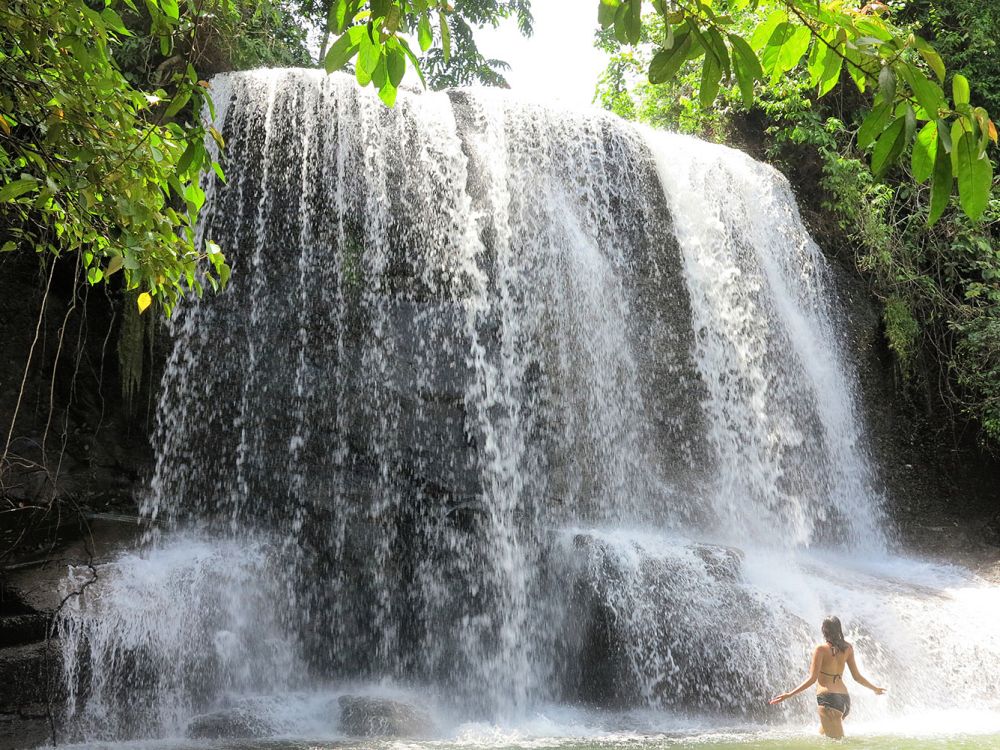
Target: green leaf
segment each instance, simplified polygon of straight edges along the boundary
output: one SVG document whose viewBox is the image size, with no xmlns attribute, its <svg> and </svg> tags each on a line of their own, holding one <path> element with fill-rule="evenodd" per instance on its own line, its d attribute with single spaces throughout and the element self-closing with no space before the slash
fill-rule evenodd
<svg viewBox="0 0 1000 750">
<path fill-rule="evenodd" d="M 177 20 L 179 19 L 179 11 L 178 0 L 159 0 L 160 6 L 165 15 L 172 19 Z"/>
<path fill-rule="evenodd" d="M 905 139 L 906 117 L 897 117 L 883 132 L 876 143 L 872 158 L 872 170 L 878 176 L 882 176 L 887 169 L 898 157 L 905 145 Z"/>
<path fill-rule="evenodd" d="M 445 12 L 441 9 L 439 12 L 439 22 L 442 41 L 442 51 L 445 64 L 450 63 L 451 51 L 451 37 Z"/>
<path fill-rule="evenodd" d="M 839 78 L 843 60 L 836 50 L 836 32 L 832 33 L 828 30 L 823 34 L 822 38 L 814 40 L 813 47 L 809 60 L 808 69 L 810 76 L 810 86 L 817 86 L 818 96 L 822 96 L 829 92 L 836 84 Z"/>
<path fill-rule="evenodd" d="M 193 206 L 196 213 L 203 205 L 206 197 L 204 191 L 197 185 L 193 183 L 186 187 L 184 196 L 187 202 Z"/>
<path fill-rule="evenodd" d="M 919 48 L 919 52 L 925 61 L 939 79 L 939 82 L 943 83 L 945 79 L 946 71 L 943 61 L 939 54 L 928 46 L 927 49 Z"/>
<path fill-rule="evenodd" d="M 405 74 L 406 68 L 406 61 L 404 53 L 398 47 L 394 46 L 389 49 L 387 60 L 387 66 L 388 78 L 394 88 L 398 87 Z"/>
<path fill-rule="evenodd" d="M 395 5 L 391 5 L 388 9 L 382 23 L 380 30 L 380 39 L 383 44 L 391 37 L 394 36 L 399 27 L 401 18 L 399 6 Z"/>
<path fill-rule="evenodd" d="M 891 114 L 891 103 L 885 102 L 873 108 L 868 114 L 862 124 L 858 132 L 857 139 L 857 144 L 859 149 L 864 150 L 869 147 L 883 130 Z"/>
<path fill-rule="evenodd" d="M 616 13 L 620 5 L 620 0 L 600 0 L 598 8 L 598 21 L 602 29 L 606 29 L 610 27 L 614 24 Z"/>
<path fill-rule="evenodd" d="M 731 69 L 729 51 L 722 36 L 716 28 L 709 26 L 706 31 L 708 44 L 708 48 L 714 56 L 721 67 L 722 76 L 728 79 L 731 74 Z"/>
<path fill-rule="evenodd" d="M 625 45 L 629 44 L 628 35 L 628 24 L 629 6 L 626 4 L 622 4 L 617 9 L 615 13 L 614 26 L 614 34 L 615 38 L 620 44 Z"/>
<path fill-rule="evenodd" d="M 401 37 L 397 39 L 399 46 L 407 57 L 408 57 L 422 84 L 426 88 L 427 84 L 420 67 L 419 60 L 410 48 L 405 38 Z"/>
<path fill-rule="evenodd" d="M 381 59 L 381 49 L 370 37 L 366 30 L 360 39 L 358 56 L 355 66 L 356 77 L 360 85 L 365 86 L 369 84 L 372 80 L 373 75 Z"/>
<path fill-rule="evenodd" d="M 642 0 L 630 0 L 629 5 L 629 13 L 626 22 L 626 28 L 627 38 L 630 44 L 635 45 L 640 41 L 642 25 L 641 16 L 641 10 Z"/>
<path fill-rule="evenodd" d="M 96 266 L 90 267 L 87 272 L 87 279 L 90 284 L 94 285 L 100 282 L 103 277 L 103 271 Z"/>
<path fill-rule="evenodd" d="M 864 93 L 867 86 L 867 77 L 864 71 L 861 56 L 858 50 L 848 46 L 844 50 L 844 54 L 850 64 L 845 65 L 851 78 L 860 92 Z"/>
<path fill-rule="evenodd" d="M 418 23 L 418 42 L 422 52 L 426 52 L 432 44 L 433 40 L 433 35 L 429 18 L 427 15 L 422 15 Z"/>
<path fill-rule="evenodd" d="M 921 71 L 912 66 L 904 65 L 901 69 L 901 74 L 913 92 L 915 97 L 920 105 L 925 111 L 929 119 L 936 118 L 939 110 L 945 107 L 944 96 L 943 92 L 938 85 L 926 78 Z"/>
<path fill-rule="evenodd" d="M 372 74 L 372 82 L 375 87 L 380 90 L 383 88 L 388 80 L 387 65 L 385 56 L 380 56 L 379 60 Z"/>
<path fill-rule="evenodd" d="M 0 203 L 4 203 L 15 199 L 37 188 L 38 182 L 32 178 L 23 178 L 11 182 L 0 189 Z"/>
<path fill-rule="evenodd" d="M 912 106 L 907 103 L 904 108 L 905 134 L 905 144 L 909 144 L 912 140 L 916 131 L 916 117 Z"/>
<path fill-rule="evenodd" d="M 115 10 L 110 7 L 105 7 L 101 12 L 101 16 L 105 24 L 115 32 L 124 36 L 133 36 L 125 26 L 121 18 Z"/>
<path fill-rule="evenodd" d="M 802 25 L 797 26 L 786 22 L 779 25 L 774 32 L 764 48 L 761 57 L 762 68 L 770 75 L 772 83 L 776 83 L 782 75 L 795 67 L 807 50 L 811 36 L 808 28 Z"/>
<path fill-rule="evenodd" d="M 876 16 L 867 16 L 861 18 L 855 22 L 855 26 L 860 32 L 868 34 L 881 41 L 890 41 L 894 38 L 892 34 L 885 26 L 885 22 L 880 18 Z"/>
<path fill-rule="evenodd" d="M 759 52 L 768 43 L 777 27 L 781 24 L 787 21 L 787 13 L 783 10 L 775 10 L 756 28 L 751 38 L 750 45 L 752 49 Z"/>
<path fill-rule="evenodd" d="M 324 68 L 328 74 L 340 69 L 353 57 L 360 47 L 360 36 L 368 37 L 364 27 L 353 27 L 341 35 L 330 47 L 324 59 Z"/>
<path fill-rule="evenodd" d="M 733 49 L 734 55 L 734 59 L 739 59 L 744 68 L 745 72 L 749 73 L 753 79 L 759 80 L 763 80 L 764 74 L 759 59 L 753 49 L 743 38 L 736 34 L 730 34 L 728 38 Z"/>
<path fill-rule="evenodd" d="M 379 96 L 383 103 L 390 108 L 394 107 L 398 92 L 397 88 L 387 77 L 379 88 Z"/>
<path fill-rule="evenodd" d="M 951 150 L 952 168 L 953 172 L 957 175 L 959 169 L 958 160 L 958 144 L 961 139 L 964 132 L 971 126 L 965 118 L 959 117 L 952 124 L 950 135 L 952 146 Z"/>
<path fill-rule="evenodd" d="M 343 32 L 352 19 L 353 15 L 349 9 L 355 4 L 347 0 L 335 0 L 330 7 L 328 18 L 328 26 L 330 31 L 335 34 L 339 34 Z"/>
<path fill-rule="evenodd" d="M 925 124 L 918 134 L 914 142 L 911 157 L 911 168 L 914 179 L 919 183 L 925 182 L 933 173 L 934 166 L 937 153 L 938 137 L 936 122 L 932 121 Z"/>
<path fill-rule="evenodd" d="M 702 107 L 707 109 L 712 105 L 718 93 L 723 72 L 722 67 L 714 54 L 706 54 L 703 66 L 701 81 L 699 89 L 699 96 Z"/>
<path fill-rule="evenodd" d="M 171 118 L 177 114 L 188 102 L 191 98 L 192 93 L 190 89 L 183 90 L 176 96 L 172 100 L 164 114 L 165 118 Z"/>
<path fill-rule="evenodd" d="M 978 142 L 973 133 L 964 131 L 955 146 L 958 157 L 958 184 L 960 203 L 965 214 L 974 221 L 980 219 L 989 201 L 993 172 L 992 165 L 989 159 L 980 153 Z"/>
<path fill-rule="evenodd" d="M 939 117 L 937 121 L 938 129 L 938 135 L 946 153 L 950 154 L 953 150 L 953 146 L 949 129 L 945 120 Z"/>
<path fill-rule="evenodd" d="M 948 204 L 952 189 L 953 180 L 951 159 L 946 150 L 940 138 L 936 151 L 930 203 L 928 218 L 928 225 L 933 225 L 942 215 Z"/>
<path fill-rule="evenodd" d="M 186 175 L 192 168 L 199 168 L 195 164 L 195 157 L 204 152 L 204 143 L 199 139 L 190 142 L 178 161 L 176 167 L 176 173 L 182 176 Z M 200 166 L 200 157 L 197 162 Z"/>
<path fill-rule="evenodd" d="M 654 84 L 660 84 L 672 78 L 686 59 L 692 45 L 692 38 L 686 31 L 675 37 L 674 46 L 670 49 L 661 49 L 654 57 L 649 67 L 649 81 Z"/>
<path fill-rule="evenodd" d="M 879 87 L 878 96 L 879 100 L 886 102 L 894 102 L 896 95 L 896 77 L 894 71 L 888 64 L 881 68 L 878 78 L 878 83 Z"/>
<path fill-rule="evenodd" d="M 962 74 L 956 74 L 953 79 L 953 97 L 956 107 L 964 104 L 968 106 L 970 99 L 970 90 L 968 81 Z"/>
<path fill-rule="evenodd" d="M 734 55 L 733 62 L 734 70 L 741 96 L 744 106 L 748 109 L 753 106 L 754 98 L 754 78 L 752 74 L 745 70 L 743 60 L 739 57 Z"/>
</svg>

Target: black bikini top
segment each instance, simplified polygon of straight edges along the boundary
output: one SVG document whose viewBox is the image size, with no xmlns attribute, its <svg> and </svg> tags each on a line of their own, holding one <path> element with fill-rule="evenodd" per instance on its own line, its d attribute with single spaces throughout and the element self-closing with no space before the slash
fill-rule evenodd
<svg viewBox="0 0 1000 750">
<path fill-rule="evenodd" d="M 820 673 L 826 676 L 829 676 L 834 678 L 834 682 L 842 678 L 842 673 L 837 674 L 833 674 L 824 672 L 821 669 Z"/>
</svg>

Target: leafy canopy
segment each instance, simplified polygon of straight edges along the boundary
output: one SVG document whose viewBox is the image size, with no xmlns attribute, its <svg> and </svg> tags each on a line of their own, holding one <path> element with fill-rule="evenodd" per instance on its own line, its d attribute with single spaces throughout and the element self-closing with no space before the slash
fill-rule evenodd
<svg viewBox="0 0 1000 750">
<path fill-rule="evenodd" d="M 997 142 L 997 129 L 984 108 L 971 106 L 969 81 L 961 74 L 949 76 L 940 54 L 922 37 L 896 27 L 889 19 L 888 6 L 874 2 L 857 9 L 841 1 L 785 0 L 655 0 L 648 4 L 663 20 L 665 31 L 647 71 L 651 83 L 672 79 L 686 61 L 701 60 L 700 99 L 707 108 L 716 98 L 723 82 L 736 82 L 747 107 L 754 103 L 758 82 L 775 83 L 803 64 L 819 98 L 831 92 L 846 75 L 861 92 L 874 91 L 874 102 L 857 135 L 859 148 L 871 151 L 871 168 L 880 176 L 911 147 L 912 173 L 917 182 L 932 181 L 930 224 L 936 222 L 947 206 L 956 178 L 961 207 L 970 218 L 979 219 L 987 206 L 994 170 L 986 151 L 990 141 Z M 598 18 L 603 29 L 611 29 L 620 43 L 638 44 L 643 30 L 642 0 L 600 0 Z M 735 26 L 733 13 L 755 11 L 757 22 L 747 35 Z"/>
<path fill-rule="evenodd" d="M 671 80 L 687 61 L 701 61 L 700 99 L 706 108 L 716 99 L 723 84 L 737 84 L 747 107 L 754 102 L 758 83 L 775 82 L 804 64 L 819 97 L 828 94 L 847 76 L 861 93 L 874 92 L 874 102 L 857 135 L 860 148 L 870 150 L 872 170 L 879 176 L 910 149 L 914 179 L 932 184 L 930 224 L 939 220 L 957 183 L 961 207 L 970 218 L 980 219 L 988 202 L 994 168 L 986 152 L 990 141 L 997 142 L 997 129 L 984 108 L 971 105 L 969 81 L 960 73 L 949 76 L 940 54 L 921 36 L 898 28 L 889 19 L 888 5 L 874 1 L 859 9 L 837 0 L 598 0 L 598 23 L 624 44 L 637 45 L 643 38 L 644 8 L 650 8 L 663 22 L 663 33 L 647 71 L 653 84 Z M 334 0 L 328 24 L 338 37 L 323 60 L 327 71 L 339 69 L 353 59 L 359 84 L 376 86 L 383 101 L 391 107 L 408 62 L 421 74 L 419 63 L 405 35 L 415 30 L 420 50 L 427 50 L 433 41 L 433 25 L 440 30 L 444 60 L 450 55 L 449 6 L 445 0 Z M 735 24 L 733 13 L 754 12 L 757 21 L 749 31 Z"/>
<path fill-rule="evenodd" d="M 0 0 L 0 16 L 4 31 L 0 59 L 0 251 L 23 249 L 58 257 L 74 257 L 90 285 L 121 273 L 125 288 L 139 290 L 138 305 L 143 311 L 157 295 L 168 312 L 186 285 L 200 292 L 202 278 L 215 287 L 225 283 L 230 272 L 218 247 L 209 242 L 201 250 L 195 240 L 195 223 L 206 196 L 196 181 L 203 167 L 220 168 L 208 158 L 205 140 L 210 134 L 221 146 L 221 136 L 207 123 L 178 121 L 184 111 L 200 112 L 203 104 L 211 105 L 206 86 L 190 64 L 180 64 L 156 89 L 143 91 L 133 86 L 116 63 L 111 51 L 123 40 L 134 36 L 119 12 L 145 20 L 161 52 L 166 56 L 196 25 L 181 16 L 177 0 L 144 0 L 141 12 L 131 0 L 118 4 L 107 0 L 97 10 L 83 0 Z"/>
<path fill-rule="evenodd" d="M 373 85 L 386 105 L 394 106 L 399 86 L 409 65 L 414 68 L 423 85 L 447 86 L 480 82 L 493 85 L 506 84 L 499 70 L 507 67 L 504 61 L 485 59 L 475 45 L 472 28 L 488 23 L 495 25 L 502 18 L 515 16 L 522 33 L 531 34 L 530 0 L 460 0 L 455 7 L 445 0 L 332 0 L 326 22 L 326 32 L 336 38 L 322 54 L 322 63 L 328 73 L 339 70 L 353 60 L 357 81 L 361 86 Z"/>
</svg>

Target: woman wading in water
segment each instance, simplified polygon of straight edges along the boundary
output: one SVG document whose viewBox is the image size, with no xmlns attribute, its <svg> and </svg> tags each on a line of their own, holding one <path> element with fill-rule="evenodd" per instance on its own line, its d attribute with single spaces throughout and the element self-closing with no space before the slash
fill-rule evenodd
<svg viewBox="0 0 1000 750">
<path fill-rule="evenodd" d="M 851 705 L 850 697 L 843 681 L 844 667 L 848 667 L 854 680 L 879 695 L 884 693 L 885 689 L 874 685 L 861 674 L 856 665 L 853 646 L 844 639 L 840 620 L 836 617 L 829 617 L 822 622 L 822 632 L 825 642 L 816 646 L 813 653 L 809 678 L 790 692 L 780 694 L 770 701 L 771 705 L 779 703 L 805 690 L 816 682 L 816 695 L 821 726 L 820 733 L 832 739 L 841 739 L 844 735 L 842 721 L 849 714 Z"/>
</svg>

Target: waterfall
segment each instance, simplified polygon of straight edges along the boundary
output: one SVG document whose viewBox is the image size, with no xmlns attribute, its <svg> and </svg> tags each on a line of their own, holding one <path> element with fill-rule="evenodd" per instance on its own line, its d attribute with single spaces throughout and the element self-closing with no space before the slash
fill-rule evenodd
<svg viewBox="0 0 1000 750">
<path fill-rule="evenodd" d="M 193 715 L 246 696 L 286 696 L 344 684 L 377 683 L 416 688 L 458 716 L 504 721 L 550 702 L 780 720 L 809 715 L 808 705 L 766 709 L 765 698 L 799 682 L 823 615 L 839 612 L 866 671 L 891 683 L 887 705 L 859 695 L 855 710 L 861 717 L 989 705 L 1000 688 L 1000 647 L 975 639 L 1000 609 L 997 593 L 968 572 L 895 557 L 842 346 L 824 258 L 802 225 L 788 184 L 777 172 L 731 149 L 630 126 L 603 112 L 559 112 L 484 89 L 401 95 L 392 111 L 346 76 L 298 69 L 221 75 L 213 81 L 217 128 L 225 135 L 225 183 L 211 178 L 199 236 L 221 244 L 234 269 L 227 291 L 179 305 L 157 412 L 155 471 L 141 509 L 162 528 L 141 552 L 122 556 L 64 612 L 59 625 L 72 713 L 90 737 L 175 736 Z M 952 667 L 930 682 L 919 672 L 939 657 Z"/>
</svg>

